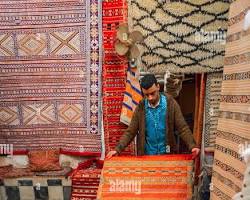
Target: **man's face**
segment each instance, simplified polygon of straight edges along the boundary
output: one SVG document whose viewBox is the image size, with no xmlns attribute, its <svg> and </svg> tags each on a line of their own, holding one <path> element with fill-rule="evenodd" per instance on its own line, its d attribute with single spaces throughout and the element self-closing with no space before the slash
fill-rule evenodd
<svg viewBox="0 0 250 200">
<path fill-rule="evenodd" d="M 146 98 L 152 106 L 154 106 L 158 103 L 160 95 L 159 96 L 160 85 L 158 84 L 156 85 L 155 83 L 154 85 L 147 89 L 142 88 L 142 91 Z"/>
</svg>

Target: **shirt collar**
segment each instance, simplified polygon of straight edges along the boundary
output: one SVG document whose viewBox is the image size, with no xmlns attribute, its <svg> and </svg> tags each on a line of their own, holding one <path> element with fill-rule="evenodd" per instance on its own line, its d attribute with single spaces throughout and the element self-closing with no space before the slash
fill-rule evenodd
<svg viewBox="0 0 250 200">
<path fill-rule="evenodd" d="M 155 108 L 159 106 L 161 101 L 161 93 L 160 96 L 159 100 L 155 106 L 152 106 L 149 102 L 150 101 L 146 101 L 148 102 L 148 106 L 150 108 Z"/>
</svg>

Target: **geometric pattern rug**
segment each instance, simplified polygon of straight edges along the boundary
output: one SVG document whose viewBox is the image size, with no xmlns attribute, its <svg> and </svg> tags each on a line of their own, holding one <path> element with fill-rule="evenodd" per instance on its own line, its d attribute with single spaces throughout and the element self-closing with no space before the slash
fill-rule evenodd
<svg viewBox="0 0 250 200">
<path fill-rule="evenodd" d="M 145 156 L 133 157 L 129 156 L 117 157 L 113 157 L 104 161 L 104 165 L 98 190 L 97 199 L 102 200 L 112 200 L 119 199 L 123 200 L 132 199 L 155 199 L 178 200 L 190 200 L 192 196 L 192 185 L 193 163 L 190 155 L 165 155 L 161 156 Z"/>
<path fill-rule="evenodd" d="M 90 200 L 92 199 L 96 199 L 98 187 L 99 185 L 101 173 L 101 169 L 96 168 L 92 167 L 93 168 L 89 167 L 91 168 L 85 169 L 77 170 L 73 177 L 72 178 L 72 191 L 71 200 L 81 200 L 86 199 Z"/>
<path fill-rule="evenodd" d="M 248 147 L 250 143 L 250 136 L 249 132 L 250 128 L 250 58 L 250 29 L 243 31 L 244 18 L 247 12 L 250 8 L 250 0 L 240 0 L 232 3 L 229 12 L 229 26 L 227 38 L 225 58 L 225 65 L 224 69 L 221 93 L 221 98 L 218 123 L 216 135 L 216 142 L 214 159 L 212 180 L 213 188 L 211 195 L 211 200 L 231 200 L 235 193 L 241 191 L 243 180 L 243 176 L 246 166 L 241 155 L 242 151 Z"/>
<path fill-rule="evenodd" d="M 205 122 L 204 127 L 205 125 L 205 131 L 203 135 L 204 144 L 205 150 L 214 150 L 216 134 L 217 127 L 219 114 L 219 109 L 221 93 L 221 88 L 223 73 L 221 72 L 215 72 L 213 73 L 209 73 L 207 76 L 206 86 L 205 103 Z"/>
<path fill-rule="evenodd" d="M 102 26 L 103 30 L 103 74 L 102 72 L 103 80 L 102 84 L 103 118 L 104 135 L 105 145 L 105 154 L 114 149 L 127 127 L 126 125 L 120 122 L 120 117 L 122 109 L 122 105 L 124 96 L 126 79 L 126 71 L 128 67 L 128 61 L 126 57 L 121 57 L 115 52 L 114 45 L 118 25 L 127 21 L 127 4 L 125 0 L 116 0 L 112 1 L 104 0 L 102 6 L 103 16 L 102 20 L 103 24 Z M 134 144 L 133 142 L 121 153 L 128 155 L 135 155 L 135 150 Z"/>
<path fill-rule="evenodd" d="M 14 145 L 14 150 L 33 149 L 44 149 L 61 148 L 68 151 L 87 152 L 101 152 L 101 138 L 99 129 L 100 85 L 101 65 L 99 53 L 100 37 L 99 36 L 101 17 L 99 0 L 90 0 L 82 1 L 74 0 L 70 1 L 62 0 L 38 1 L 28 0 L 24 3 L 17 1 L 6 1 L 0 2 L 0 7 L 2 14 L 0 20 L 0 94 L 0 115 L 1 143 L 10 143 Z"/>
<path fill-rule="evenodd" d="M 219 0 L 215 1 L 203 0 L 185 0 L 181 1 L 177 0 L 166 1 L 150 0 L 130 0 L 128 4 L 128 19 L 131 30 L 137 30 L 143 33 L 144 39 L 142 43 L 138 44 L 141 54 L 141 63 L 137 65 L 147 71 L 158 73 L 164 73 L 168 70 L 173 72 L 194 73 L 223 71 L 223 61 L 225 50 L 225 37 L 227 29 L 227 19 L 230 0 Z"/>
</svg>

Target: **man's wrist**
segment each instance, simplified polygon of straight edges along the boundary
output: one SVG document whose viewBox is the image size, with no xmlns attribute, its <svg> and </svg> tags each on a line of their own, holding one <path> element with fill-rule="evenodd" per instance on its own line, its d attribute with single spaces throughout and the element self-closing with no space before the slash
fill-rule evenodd
<svg viewBox="0 0 250 200">
<path fill-rule="evenodd" d="M 119 156 L 119 154 L 120 154 L 123 148 L 123 145 L 119 144 L 118 144 L 115 149 L 115 150 Z"/>
</svg>

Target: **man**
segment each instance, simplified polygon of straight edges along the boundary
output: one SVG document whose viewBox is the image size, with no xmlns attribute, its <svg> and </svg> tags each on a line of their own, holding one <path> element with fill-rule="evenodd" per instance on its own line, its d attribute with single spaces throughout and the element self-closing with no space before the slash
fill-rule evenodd
<svg viewBox="0 0 250 200">
<path fill-rule="evenodd" d="M 135 109 L 131 122 L 124 134 L 121 138 L 114 151 L 110 151 L 107 155 L 107 158 L 111 158 L 113 156 L 121 153 L 130 143 L 134 138 L 137 134 L 137 155 L 157 155 L 176 152 L 176 144 L 174 134 L 175 127 L 177 129 L 178 133 L 182 139 L 186 144 L 191 152 L 194 158 L 198 156 L 200 149 L 196 147 L 194 139 L 190 129 L 185 121 L 179 106 L 172 96 L 166 95 L 160 93 L 160 86 L 156 79 L 154 75 L 148 74 L 142 78 L 140 83 L 144 98 Z"/>
</svg>

